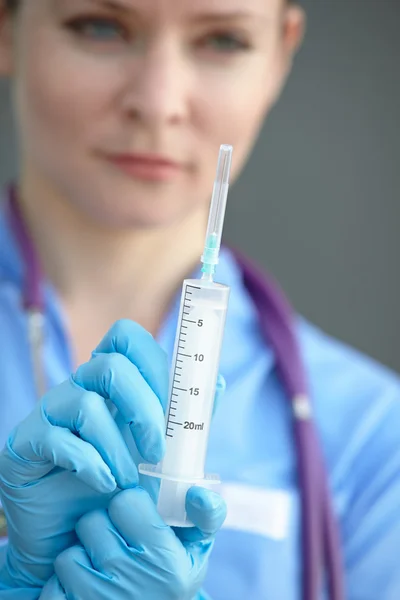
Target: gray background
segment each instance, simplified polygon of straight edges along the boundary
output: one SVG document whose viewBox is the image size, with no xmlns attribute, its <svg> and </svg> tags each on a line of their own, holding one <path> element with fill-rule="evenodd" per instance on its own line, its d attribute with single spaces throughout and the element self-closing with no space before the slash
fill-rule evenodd
<svg viewBox="0 0 400 600">
<path fill-rule="evenodd" d="M 231 242 L 239 243 L 250 254 L 274 273 L 300 312 L 330 333 L 370 354 L 400 372 L 400 270 L 398 266 L 400 258 L 400 171 L 398 167 L 400 128 L 399 22 L 400 10 L 398 0 L 309 0 L 304 3 L 308 12 L 308 30 L 305 43 L 280 103 L 270 117 L 262 133 L 251 161 L 230 196 L 226 232 Z M 12 138 L 6 86 L 0 82 L 0 184 L 15 172 L 15 150 Z"/>
</svg>

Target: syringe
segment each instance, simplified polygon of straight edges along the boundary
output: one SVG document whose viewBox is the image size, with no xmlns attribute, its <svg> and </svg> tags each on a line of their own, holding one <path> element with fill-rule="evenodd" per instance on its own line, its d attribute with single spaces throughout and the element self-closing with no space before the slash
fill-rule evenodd
<svg viewBox="0 0 400 600">
<path fill-rule="evenodd" d="M 156 465 L 139 464 L 139 473 L 161 479 L 158 501 L 158 511 L 166 523 L 172 526 L 193 526 L 187 517 L 185 505 L 187 491 L 190 487 L 204 483 L 219 483 L 218 475 L 205 475 L 204 469 L 219 366 L 220 354 L 230 290 L 228 286 L 213 282 L 213 277 L 218 260 L 222 234 L 228 190 L 233 148 L 229 145 L 221 145 L 219 155 L 217 173 L 213 191 L 204 250 L 202 258 L 202 279 L 188 279 L 183 282 L 181 301 L 170 378 L 169 402 L 166 414 L 166 452 L 163 460 Z"/>
</svg>

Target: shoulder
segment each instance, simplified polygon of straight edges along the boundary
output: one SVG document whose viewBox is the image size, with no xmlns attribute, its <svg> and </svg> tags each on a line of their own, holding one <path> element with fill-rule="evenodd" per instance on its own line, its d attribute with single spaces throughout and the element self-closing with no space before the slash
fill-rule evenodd
<svg viewBox="0 0 400 600">
<path fill-rule="evenodd" d="M 298 332 L 314 407 L 315 417 L 330 469 L 336 477 L 345 477 L 355 466 L 367 463 L 378 468 L 380 461 L 386 461 L 392 452 L 398 445 L 400 438 L 400 377 L 394 372 L 358 351 L 339 341 L 332 338 L 316 327 L 303 320 L 299 320 Z"/>
<path fill-rule="evenodd" d="M 349 593 L 363 598 L 371 597 L 371 589 L 382 598 L 399 598 L 400 578 L 398 566 L 398 552 L 400 541 L 399 499 L 400 495 L 400 376 L 370 358 L 340 342 L 333 339 L 308 323 L 300 322 L 299 335 L 313 399 L 317 429 L 321 442 L 336 513 L 339 519 Z"/>
<path fill-rule="evenodd" d="M 331 383 L 345 391 L 351 382 L 358 385 L 354 392 L 365 390 L 370 395 L 390 388 L 400 393 L 400 376 L 388 368 L 354 348 L 330 336 L 315 326 L 303 319 L 298 319 L 298 333 L 303 356 L 310 379 L 310 384 L 318 391 L 328 378 Z"/>
</svg>

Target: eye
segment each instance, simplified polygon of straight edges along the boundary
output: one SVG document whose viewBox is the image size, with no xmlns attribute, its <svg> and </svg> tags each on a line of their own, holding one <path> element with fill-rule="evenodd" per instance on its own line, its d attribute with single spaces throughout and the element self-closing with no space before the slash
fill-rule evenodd
<svg viewBox="0 0 400 600">
<path fill-rule="evenodd" d="M 120 23 L 112 19 L 101 17 L 82 17 L 73 20 L 66 24 L 68 28 L 78 35 L 90 40 L 102 42 L 109 42 L 124 40 L 128 37 L 128 32 Z"/>
<path fill-rule="evenodd" d="M 203 47 L 210 48 L 222 53 L 234 53 L 249 50 L 251 47 L 250 43 L 237 34 L 229 32 L 220 32 L 211 34 L 205 37 L 199 44 Z"/>
</svg>

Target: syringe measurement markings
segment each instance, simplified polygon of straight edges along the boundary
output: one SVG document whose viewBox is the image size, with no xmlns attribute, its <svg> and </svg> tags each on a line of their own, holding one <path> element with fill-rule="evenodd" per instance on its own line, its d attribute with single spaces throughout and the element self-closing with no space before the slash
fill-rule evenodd
<svg viewBox="0 0 400 600">
<path fill-rule="evenodd" d="M 189 284 L 188 283 L 186 287 L 188 288 L 189 286 L 190 288 L 199 290 L 201 289 L 200 287 Z"/>
<path fill-rule="evenodd" d="M 178 341 L 178 350 L 176 355 L 174 371 L 174 379 L 172 387 L 172 396 L 178 397 L 178 394 L 173 393 L 177 391 L 186 392 L 189 390 L 176 387 L 175 383 L 181 383 L 177 379 L 177 369 L 182 370 L 182 367 L 178 366 L 177 362 L 184 362 L 178 359 L 178 356 L 185 356 L 191 359 L 191 355 L 186 355 L 178 351 L 185 349 L 184 343 L 188 340 L 181 339 L 183 335 L 186 336 L 186 332 L 181 331 L 189 328 L 181 323 Z M 171 416 L 174 417 L 170 412 L 177 410 L 171 405 L 179 403 L 171 397 L 169 406 L 166 435 L 169 437 L 174 437 L 167 432 L 169 431 L 173 431 L 173 428 L 169 427 L 170 423 L 182 426 L 182 423 L 179 424 L 171 421 Z M 192 292 L 188 291 L 188 286 L 186 286 L 183 304 L 183 314 L 187 315 L 191 314 L 187 311 L 192 307 L 189 303 L 192 300 L 187 296 L 191 296 Z M 189 286 L 194 289 L 201 289 L 201 288 L 194 286 Z M 187 319 L 186 321 L 195 323 L 195 321 L 191 321 Z"/>
<path fill-rule="evenodd" d="M 197 321 L 186 319 L 182 319 L 182 321 L 195 324 L 196 322 Z"/>
<path fill-rule="evenodd" d="M 174 375 L 174 380 L 172 386 L 172 393 L 175 391 L 183 391 L 185 392 L 188 391 L 181 388 L 177 388 L 175 384 L 176 383 L 180 383 L 180 380 L 176 382 L 176 371 L 178 356 L 178 351 L 175 358 Z M 168 432 L 169 422 L 170 424 L 171 412 L 171 408 L 173 400 L 171 399 L 169 406 L 167 422 L 167 428 L 166 433 Z M 180 336 L 179 335 L 178 348 L 180 347 L 179 341 L 180 343 L 181 341 Z M 184 346 L 181 347 L 184 349 Z"/>
</svg>

